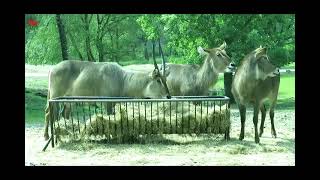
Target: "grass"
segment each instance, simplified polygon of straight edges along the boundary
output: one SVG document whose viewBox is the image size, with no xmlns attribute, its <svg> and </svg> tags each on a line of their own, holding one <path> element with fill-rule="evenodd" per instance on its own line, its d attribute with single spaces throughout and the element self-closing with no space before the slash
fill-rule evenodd
<svg viewBox="0 0 320 180">
<path fill-rule="evenodd" d="M 47 90 L 48 84 L 48 80 L 46 79 L 38 79 L 30 78 L 26 78 L 25 81 L 25 87 L 26 89 L 31 91 L 34 90 L 34 91 L 39 90 Z"/>
<path fill-rule="evenodd" d="M 282 67 L 284 69 L 295 69 L 295 62 L 293 62 L 289 64 Z"/>
<path fill-rule="evenodd" d="M 141 64 L 153 64 L 153 58 L 151 57 L 150 56 L 149 61 L 144 59 L 145 58 L 138 59 L 127 61 L 122 61 L 118 63 L 122 66 L 134 65 Z M 156 62 L 159 64 L 163 63 L 162 62 L 162 58 L 156 58 Z"/>
<path fill-rule="evenodd" d="M 44 112 L 47 98 L 39 96 L 34 93 L 36 93 L 40 91 L 47 91 L 48 84 L 48 80 L 46 78 L 45 80 L 41 79 L 28 78 L 26 79 L 25 80 L 25 122 L 29 124 L 39 123 L 43 123 L 44 121 Z"/>
<path fill-rule="evenodd" d="M 34 95 L 33 91 L 29 93 L 25 93 L 25 119 L 26 123 L 32 124 L 37 123 L 43 123 L 44 121 L 44 113 L 46 102 L 46 98 Z"/>
</svg>

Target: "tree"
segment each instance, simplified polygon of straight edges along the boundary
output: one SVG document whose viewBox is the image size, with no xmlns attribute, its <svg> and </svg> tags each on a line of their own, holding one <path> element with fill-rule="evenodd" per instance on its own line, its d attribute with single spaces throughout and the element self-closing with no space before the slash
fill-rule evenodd
<svg viewBox="0 0 320 180">
<path fill-rule="evenodd" d="M 151 54 L 155 59 L 159 54 L 157 49 L 159 45 L 159 38 L 161 41 L 161 45 L 166 56 L 168 56 L 169 62 L 176 63 L 200 64 L 204 58 L 197 53 L 197 47 L 200 46 L 210 48 L 217 47 L 225 40 L 227 44 L 227 53 L 236 64 L 240 63 L 245 55 L 261 45 L 267 47 L 269 56 L 271 61 L 278 66 L 282 66 L 290 62 L 295 61 L 295 16 L 288 14 L 255 14 L 253 15 L 239 14 L 141 14 L 124 15 L 118 14 L 87 14 L 81 15 L 77 14 L 75 15 L 58 15 L 63 20 L 64 32 L 66 39 L 66 47 L 69 58 L 93 61 L 113 61 L 120 62 L 125 61 L 150 60 Z M 30 18 L 36 19 L 39 23 L 36 27 L 27 26 L 25 31 L 26 37 L 25 41 L 26 45 L 26 62 L 34 64 L 54 64 L 60 61 L 64 57 L 60 50 L 63 44 L 57 26 L 58 23 L 56 15 L 44 15 L 40 14 L 30 15 L 25 15 L 26 21 Z"/>
<path fill-rule="evenodd" d="M 68 51 L 67 40 L 65 30 L 60 14 L 56 14 L 56 21 L 58 29 L 60 41 L 61 47 L 62 56 L 63 60 L 67 60 L 68 58 Z"/>
</svg>

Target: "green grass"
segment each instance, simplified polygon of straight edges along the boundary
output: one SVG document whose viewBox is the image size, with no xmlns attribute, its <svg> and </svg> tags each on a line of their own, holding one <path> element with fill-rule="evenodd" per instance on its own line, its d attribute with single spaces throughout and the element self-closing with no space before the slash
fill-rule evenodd
<svg viewBox="0 0 320 180">
<path fill-rule="evenodd" d="M 39 79 L 27 78 L 29 79 L 25 79 L 25 87 L 28 91 L 29 89 L 32 90 L 47 90 L 48 84 L 48 80 L 46 79 Z"/>
<path fill-rule="evenodd" d="M 284 69 L 295 69 L 295 62 L 293 62 L 289 64 L 282 67 Z"/>
<path fill-rule="evenodd" d="M 295 75 L 293 74 L 283 74 L 282 76 L 281 74 L 280 85 L 278 98 L 280 99 L 295 98 Z"/>
<path fill-rule="evenodd" d="M 43 123 L 44 121 L 44 112 L 47 98 L 36 95 L 36 93 L 42 91 L 46 92 L 47 90 L 48 85 L 48 81 L 46 78 L 45 80 L 41 79 L 27 78 L 29 79 L 25 79 L 25 122 L 29 124 L 39 123 Z"/>
<path fill-rule="evenodd" d="M 122 61 L 118 63 L 122 66 L 134 65 L 139 64 L 153 64 L 153 58 L 151 57 L 150 56 L 149 61 L 144 59 L 145 58 L 138 59 L 127 61 Z M 159 64 L 163 63 L 162 62 L 162 58 L 156 58 L 156 62 Z"/>
<path fill-rule="evenodd" d="M 44 122 L 44 113 L 46 102 L 46 98 L 34 95 L 34 93 L 32 92 L 30 93 L 25 93 L 25 122 L 29 124 L 42 123 Z"/>
</svg>

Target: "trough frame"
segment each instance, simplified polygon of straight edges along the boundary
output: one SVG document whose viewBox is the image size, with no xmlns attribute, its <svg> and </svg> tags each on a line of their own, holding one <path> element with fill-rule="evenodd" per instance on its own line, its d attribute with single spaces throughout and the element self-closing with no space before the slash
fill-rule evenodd
<svg viewBox="0 0 320 180">
<path fill-rule="evenodd" d="M 202 108 L 202 102 L 207 100 L 207 108 L 209 101 L 213 102 L 215 107 L 216 102 L 220 103 L 220 113 L 221 111 L 221 103 L 227 104 L 227 108 L 230 109 L 230 103 L 229 105 L 230 98 L 226 96 L 174 96 L 170 99 L 164 99 L 166 98 L 158 99 L 142 98 L 120 97 L 96 96 L 65 96 L 61 97 L 54 98 L 49 100 L 49 106 L 50 112 L 53 112 L 53 104 L 56 103 L 97 103 L 104 103 L 120 103 L 120 108 L 122 103 L 131 103 L 129 102 L 136 103 L 150 103 L 152 108 L 153 103 L 156 103 L 157 107 L 157 113 L 159 113 L 159 108 L 158 110 L 159 103 L 170 102 L 170 126 L 172 126 L 171 121 L 171 106 L 172 102 L 182 102 L 189 102 L 189 113 L 190 111 L 190 103 L 194 101 L 201 102 L 201 110 Z M 50 137 L 43 149 L 44 152 L 51 141 L 51 147 L 54 147 L 57 141 L 57 137 L 55 137 L 54 128 L 54 121 L 60 118 L 62 109 L 57 117 L 52 113 L 50 113 L 50 123 L 49 121 L 50 129 Z M 224 132 L 224 139 L 229 141 L 230 137 L 230 127 Z M 177 128 L 175 133 L 172 132 L 172 127 L 170 127 L 170 133 L 166 134 L 186 134 L 191 132 L 183 132 L 183 122 L 182 124 L 182 133 L 177 133 Z M 190 128 L 190 118 L 189 120 L 189 126 Z M 151 117 L 152 115 L 152 109 L 151 111 Z M 91 114 L 90 116 L 90 122 L 91 120 Z M 121 129 L 122 127 L 122 121 L 121 123 Z M 152 122 L 151 124 L 151 130 L 152 128 Z M 141 113 L 140 107 L 139 110 Z M 191 129 L 189 128 L 188 131 Z M 72 114 L 71 117 L 72 120 Z M 79 118 L 78 121 L 79 124 Z M 80 128 L 79 131 L 80 134 Z M 183 115 L 183 110 L 182 113 Z M 133 115 L 134 117 L 134 112 Z M 139 115 L 140 117 L 140 112 Z M 202 113 L 201 116 L 202 118 Z M 74 129 L 73 132 L 74 134 Z M 182 106 L 183 107 L 183 103 Z"/>
</svg>

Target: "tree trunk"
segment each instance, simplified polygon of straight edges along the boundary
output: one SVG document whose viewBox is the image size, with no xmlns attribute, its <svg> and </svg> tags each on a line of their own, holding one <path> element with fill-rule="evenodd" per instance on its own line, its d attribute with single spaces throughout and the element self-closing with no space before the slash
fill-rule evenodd
<svg viewBox="0 0 320 180">
<path fill-rule="evenodd" d="M 90 42 L 90 38 L 88 37 L 86 37 L 86 44 L 87 56 L 89 61 L 94 61 L 94 59 L 91 48 Z"/>
<path fill-rule="evenodd" d="M 149 56 L 147 46 L 147 39 L 144 43 L 144 56 L 147 61 L 149 61 Z"/>
<path fill-rule="evenodd" d="M 116 29 L 116 40 L 115 44 L 116 44 L 115 59 L 116 62 L 119 62 L 119 32 L 117 26 Z"/>
<path fill-rule="evenodd" d="M 153 60 L 156 60 L 155 51 L 155 40 L 152 40 L 152 50 Z"/>
<path fill-rule="evenodd" d="M 161 47 L 160 42 L 160 38 L 159 38 L 158 42 L 159 48 L 158 46 L 159 50 L 158 48 L 159 56 L 160 58 L 161 55 L 161 49 L 160 45 Z"/>
<path fill-rule="evenodd" d="M 109 46 L 111 47 L 109 51 L 110 53 L 110 60 L 113 61 L 114 61 L 114 53 L 113 55 L 114 51 L 114 42 L 113 44 L 114 40 L 112 39 L 114 39 L 112 34 L 111 31 L 109 32 L 111 45 Z"/>
<path fill-rule="evenodd" d="M 63 60 L 68 60 L 68 55 L 67 40 L 65 31 L 63 23 L 61 19 L 60 14 L 56 14 L 56 21 L 58 29 L 60 41 L 61 46 L 62 56 Z"/>
<path fill-rule="evenodd" d="M 75 41 L 73 36 L 71 32 L 69 31 L 68 33 L 72 44 L 74 47 L 78 55 L 81 60 L 85 60 L 84 59 L 80 51 L 76 42 Z"/>
<path fill-rule="evenodd" d="M 133 47 L 132 51 L 134 60 L 136 57 L 136 43 L 134 43 L 132 49 Z"/>
<path fill-rule="evenodd" d="M 86 34 L 85 42 L 87 55 L 88 59 L 88 61 L 94 61 L 93 53 L 92 53 L 90 41 L 91 41 L 90 38 L 89 24 L 90 24 L 92 18 L 92 14 L 89 20 L 88 18 L 88 14 L 85 14 L 81 19 L 84 24 L 84 27 Z"/>
<path fill-rule="evenodd" d="M 102 39 L 98 38 L 96 41 L 96 45 L 98 52 L 98 56 L 99 56 L 98 60 L 99 62 L 103 62 L 104 60 L 104 50 L 102 42 Z"/>
</svg>

